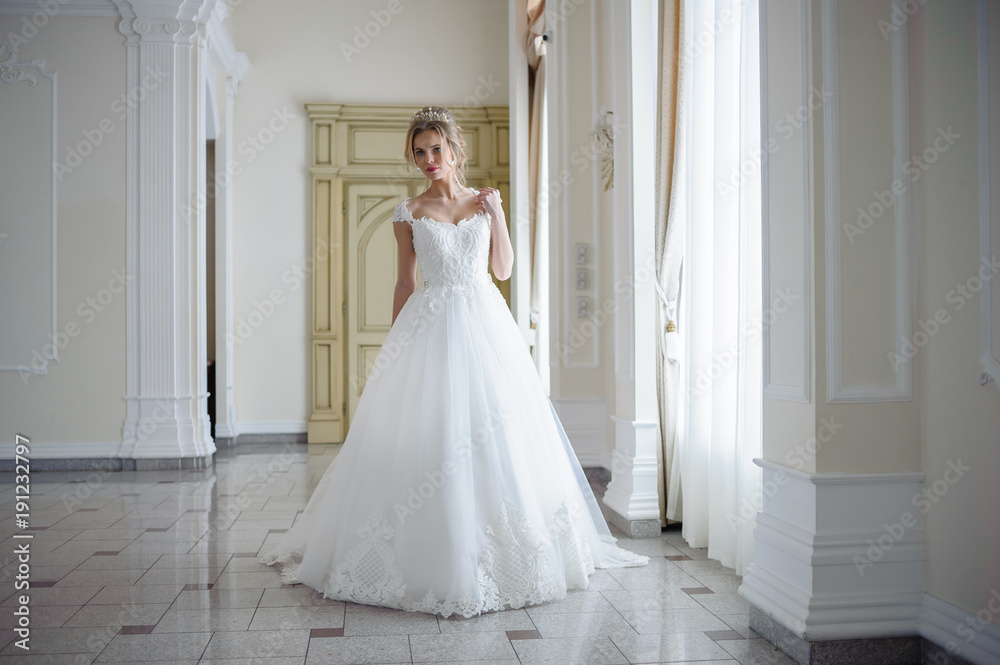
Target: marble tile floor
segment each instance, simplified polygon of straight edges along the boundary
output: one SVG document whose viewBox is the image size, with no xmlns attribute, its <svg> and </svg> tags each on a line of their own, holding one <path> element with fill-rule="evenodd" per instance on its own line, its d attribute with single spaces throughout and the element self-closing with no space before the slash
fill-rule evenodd
<svg viewBox="0 0 1000 665">
<path fill-rule="evenodd" d="M 735 593 L 741 579 L 685 542 L 675 530 L 655 539 L 629 540 L 616 533 L 622 546 L 651 556 L 649 567 L 596 571 L 587 590 L 570 592 L 565 600 L 467 619 L 438 617 L 328 600 L 307 586 L 282 586 L 277 570 L 258 564 L 257 555 L 292 524 L 339 447 L 259 443 L 219 450 L 210 468 L 200 470 L 32 472 L 29 523 L 31 652 L 15 648 L 16 562 L 15 511 L 13 473 L 0 478 L 0 627 L 0 663 L 39 664 L 142 663 L 146 665 L 295 665 L 421 663 L 608 665 L 622 663 L 689 663 L 793 665 L 792 661 L 748 628 L 748 604 Z"/>
</svg>

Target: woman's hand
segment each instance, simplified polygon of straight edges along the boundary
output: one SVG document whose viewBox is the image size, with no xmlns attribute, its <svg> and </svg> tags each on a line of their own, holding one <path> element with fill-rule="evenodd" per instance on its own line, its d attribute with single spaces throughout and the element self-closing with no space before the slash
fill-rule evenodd
<svg viewBox="0 0 1000 665">
<path fill-rule="evenodd" d="M 485 187 L 478 190 L 477 197 L 477 201 L 479 205 L 490 217 L 492 221 L 496 221 L 502 218 L 501 198 L 498 190 L 490 187 Z"/>
<path fill-rule="evenodd" d="M 477 200 L 482 208 L 491 218 L 490 229 L 491 238 L 490 247 L 490 262 L 492 270 L 497 279 L 503 281 L 510 277 L 513 264 L 513 250 L 503 210 L 501 206 L 501 198 L 498 190 L 490 187 L 484 187 L 477 192 Z"/>
</svg>

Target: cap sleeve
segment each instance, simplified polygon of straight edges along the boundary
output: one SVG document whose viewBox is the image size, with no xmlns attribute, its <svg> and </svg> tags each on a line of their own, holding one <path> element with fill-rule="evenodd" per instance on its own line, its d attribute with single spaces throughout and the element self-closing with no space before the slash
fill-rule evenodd
<svg viewBox="0 0 1000 665">
<path fill-rule="evenodd" d="M 412 226 L 414 220 L 407 207 L 406 206 L 406 198 L 398 203 L 394 211 L 393 222 L 406 222 Z"/>
</svg>

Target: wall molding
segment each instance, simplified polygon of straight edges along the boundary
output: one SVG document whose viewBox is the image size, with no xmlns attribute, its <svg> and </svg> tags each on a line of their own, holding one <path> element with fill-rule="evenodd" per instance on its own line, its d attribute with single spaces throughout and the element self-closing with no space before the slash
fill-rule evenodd
<svg viewBox="0 0 1000 665">
<path fill-rule="evenodd" d="M 896 373 L 896 382 L 891 386 L 862 385 L 845 387 L 842 380 L 843 354 L 842 340 L 840 170 L 839 147 L 840 135 L 838 101 L 833 101 L 824 110 L 825 232 L 826 244 L 827 402 L 881 402 L 910 401 L 912 397 L 911 371 L 909 362 L 901 363 Z M 897 199 L 894 219 L 895 239 L 895 354 L 905 358 L 904 339 L 911 334 L 910 249 L 910 187 Z M 894 150 L 893 167 L 893 181 L 904 182 L 905 163 L 909 158 L 909 140 L 906 30 L 894 30 L 892 36 L 892 94 Z M 837 0 L 822 0 L 822 65 L 824 85 L 829 85 L 834 100 L 839 101 Z M 892 0 L 892 6 L 902 12 L 902 0 Z"/>
<path fill-rule="evenodd" d="M 30 459 L 75 459 L 96 458 L 117 459 L 120 442 L 116 441 L 108 441 L 104 442 L 29 442 Z M 0 460 L 13 460 L 15 456 L 15 444 L 11 442 L 0 443 Z"/>
<path fill-rule="evenodd" d="M 762 352 L 763 394 L 765 398 L 804 403 L 811 403 L 812 312 L 812 211 L 813 197 L 811 181 L 811 152 L 812 120 L 807 114 L 802 126 L 802 166 L 805 177 L 802 218 L 803 230 L 803 244 L 802 248 L 803 270 L 801 289 L 803 305 L 803 339 L 802 382 L 800 386 L 785 385 L 772 383 L 770 373 L 770 337 L 769 326 L 764 326 L 762 332 Z M 771 301 L 769 236 L 769 189 L 770 175 L 769 160 L 766 155 L 762 160 L 761 169 L 762 249 L 762 281 L 763 303 L 766 308 Z M 811 22 L 811 2 L 800 0 L 800 101 L 803 107 L 808 107 L 810 86 L 809 57 Z M 760 44 L 760 85 L 762 91 L 767 91 L 767 0 L 759 0 Z M 760 98 L 761 142 L 765 146 L 771 134 L 766 93 Z"/>
<path fill-rule="evenodd" d="M 992 167 L 992 153 L 990 125 L 989 16 L 989 1 L 977 0 L 977 52 L 978 68 L 977 77 L 978 99 L 979 165 L 980 265 L 991 265 L 992 251 L 992 194 L 991 189 Z M 981 343 L 980 347 L 981 363 L 980 383 L 984 385 L 991 380 L 1000 390 L 1000 361 L 995 354 L 993 347 L 992 279 L 983 280 L 980 301 L 981 324 L 980 329 Z"/>
<path fill-rule="evenodd" d="M 117 9 L 111 0 L 62 0 L 58 5 L 58 11 L 53 15 L 78 16 L 113 17 L 118 17 Z M 38 0 L 31 1 L 19 0 L 8 0 L 0 4 L 0 15 L 21 15 L 30 16 L 40 13 L 46 13 Z"/>
<path fill-rule="evenodd" d="M 929 594 L 924 593 L 918 623 L 919 634 L 926 639 L 942 647 L 951 654 L 977 665 L 994 665 L 1000 661 L 1000 625 L 993 623 L 983 623 L 974 615 Z M 994 595 L 986 602 L 996 608 L 1000 608 L 1000 591 L 994 590 Z M 991 613 L 996 617 L 997 611 Z"/>
</svg>

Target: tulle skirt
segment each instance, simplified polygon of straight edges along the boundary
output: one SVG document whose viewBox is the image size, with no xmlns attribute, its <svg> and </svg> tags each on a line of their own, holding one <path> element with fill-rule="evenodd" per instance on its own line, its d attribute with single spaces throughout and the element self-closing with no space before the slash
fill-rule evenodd
<svg viewBox="0 0 1000 665">
<path fill-rule="evenodd" d="M 374 361 L 342 448 L 323 475 L 297 522 L 260 561 L 281 566 L 284 583 L 301 583 L 318 590 L 328 598 L 448 616 L 455 613 L 468 617 L 488 611 L 521 607 L 563 597 L 568 589 L 585 589 L 595 568 L 644 565 L 648 559 L 617 547 L 550 400 L 546 396 L 521 335 L 499 291 L 489 279 L 464 286 L 420 286 L 404 304 Z"/>
</svg>

